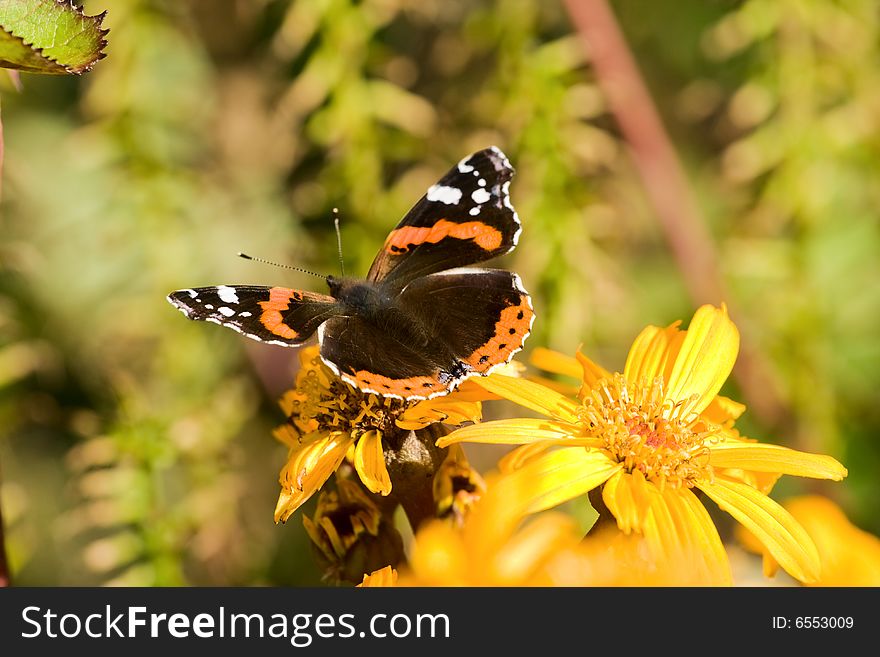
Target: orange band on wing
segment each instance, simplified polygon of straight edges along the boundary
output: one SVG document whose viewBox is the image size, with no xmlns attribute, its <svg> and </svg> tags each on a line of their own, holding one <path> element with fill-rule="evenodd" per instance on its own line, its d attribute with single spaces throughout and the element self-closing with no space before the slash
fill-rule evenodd
<svg viewBox="0 0 880 657">
<path fill-rule="evenodd" d="M 479 373 L 483 373 L 499 363 L 507 362 L 513 353 L 520 350 L 529 331 L 534 313 L 529 304 L 528 296 L 522 296 L 518 304 L 509 306 L 502 311 L 499 319 L 496 323 L 493 337 L 485 344 L 464 360 L 473 370 Z"/>
<path fill-rule="evenodd" d="M 390 378 L 363 370 L 351 374 L 343 373 L 341 377 L 359 388 L 368 388 L 382 394 L 394 394 L 402 397 L 427 396 L 447 390 L 447 385 L 432 376 L 418 376 L 400 379 Z"/>
<path fill-rule="evenodd" d="M 298 333 L 283 322 L 282 312 L 289 309 L 290 300 L 301 300 L 302 296 L 299 292 L 286 288 L 274 287 L 269 289 L 270 297 L 268 301 L 258 302 L 263 310 L 260 320 L 264 327 L 272 333 L 286 339 L 297 339 Z"/>
<path fill-rule="evenodd" d="M 451 222 L 445 219 L 440 219 L 434 225 L 427 227 L 406 226 L 392 231 L 386 240 L 384 249 L 388 252 L 394 254 L 405 252 L 411 247 L 427 243 L 435 244 L 448 237 L 465 240 L 472 240 L 482 249 L 486 251 L 494 251 L 501 246 L 503 239 L 502 233 L 497 229 L 483 222 L 475 221 L 460 223 Z"/>
</svg>

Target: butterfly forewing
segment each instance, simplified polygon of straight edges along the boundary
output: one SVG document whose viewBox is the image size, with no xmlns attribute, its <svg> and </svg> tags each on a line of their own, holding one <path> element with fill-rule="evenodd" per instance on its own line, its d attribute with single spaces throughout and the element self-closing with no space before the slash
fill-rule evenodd
<svg viewBox="0 0 880 657">
<path fill-rule="evenodd" d="M 438 181 L 406 215 L 388 237 L 373 263 L 368 275 L 368 280 L 381 281 L 390 289 L 400 289 L 415 278 L 440 271 L 477 263 L 507 253 L 515 247 L 520 230 L 520 224 L 509 198 L 509 184 L 515 172 L 506 156 L 497 148 L 491 147 L 467 156 Z"/>
<path fill-rule="evenodd" d="M 286 346 L 300 345 L 312 336 L 320 324 L 333 315 L 336 307 L 336 300 L 330 296 L 282 287 L 275 287 L 244 285 L 223 285 L 178 290 L 168 296 L 168 300 L 190 319 L 207 321 L 231 328 L 248 337 L 259 341 Z"/>
</svg>

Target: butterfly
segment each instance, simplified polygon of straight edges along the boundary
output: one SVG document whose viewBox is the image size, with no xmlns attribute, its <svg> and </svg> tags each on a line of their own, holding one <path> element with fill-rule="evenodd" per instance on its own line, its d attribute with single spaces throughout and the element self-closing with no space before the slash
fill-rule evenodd
<svg viewBox="0 0 880 657">
<path fill-rule="evenodd" d="M 167 300 L 189 318 L 223 325 L 259 342 L 292 347 L 301 345 L 317 333 L 321 360 L 341 379 L 362 391 L 386 397 L 413 400 L 431 398 L 447 394 L 468 377 L 486 375 L 512 358 L 530 334 L 534 316 L 531 300 L 518 275 L 508 270 L 471 267 L 514 250 L 522 227 L 510 200 L 509 185 L 515 171 L 502 151 L 493 146 L 466 156 L 431 187 L 389 234 L 364 279 L 326 276 L 330 295 L 284 287 L 229 285 L 183 289 L 171 293 Z"/>
</svg>

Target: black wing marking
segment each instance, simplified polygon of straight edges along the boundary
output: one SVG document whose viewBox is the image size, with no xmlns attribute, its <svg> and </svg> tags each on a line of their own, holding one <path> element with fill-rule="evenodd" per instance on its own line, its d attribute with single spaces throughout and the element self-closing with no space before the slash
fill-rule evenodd
<svg viewBox="0 0 880 657">
<path fill-rule="evenodd" d="M 366 392 L 371 392 L 382 396 L 406 399 L 424 399 L 447 394 L 457 382 L 461 373 L 456 361 L 437 344 L 438 349 L 432 349 L 430 345 L 418 344 L 419 340 L 398 325 L 390 325 L 382 328 L 358 316 L 339 316 L 331 319 L 319 328 L 320 353 L 323 360 L 335 373 L 348 383 Z"/>
<path fill-rule="evenodd" d="M 522 347 L 531 330 L 534 316 L 530 298 L 517 274 L 504 270 L 459 268 L 438 273 L 416 279 L 403 290 L 396 301 L 401 312 L 416 319 L 431 338 L 431 342 L 444 344 L 447 351 L 463 364 L 470 374 L 485 375 L 500 364 L 507 363 Z"/>
<path fill-rule="evenodd" d="M 336 300 L 330 296 L 287 288 L 245 285 L 223 285 L 221 286 L 194 288 L 175 291 L 166 298 L 190 319 L 215 323 L 232 329 L 253 340 L 284 346 L 298 346 L 310 338 L 321 324 L 337 312 Z"/>
<path fill-rule="evenodd" d="M 521 227 L 518 217 L 510 201 L 509 185 L 515 171 L 504 154 L 494 146 L 467 156 L 439 180 L 406 215 L 388 237 L 372 265 L 368 275 L 368 280 L 381 281 L 389 287 L 399 289 L 417 277 L 444 270 L 476 263 L 508 253 L 516 246 Z"/>
</svg>

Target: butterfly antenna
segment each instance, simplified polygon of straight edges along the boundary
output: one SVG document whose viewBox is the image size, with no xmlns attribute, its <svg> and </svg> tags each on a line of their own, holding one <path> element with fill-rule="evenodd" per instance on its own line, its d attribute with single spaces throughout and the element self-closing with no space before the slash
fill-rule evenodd
<svg viewBox="0 0 880 657">
<path fill-rule="evenodd" d="M 338 254 L 340 263 L 341 273 L 343 277 L 345 276 L 344 263 L 343 259 L 342 248 L 339 213 L 338 208 L 333 208 L 335 230 L 337 238 Z"/>
<path fill-rule="evenodd" d="M 279 263 L 256 257 L 240 252 L 236 255 L 244 259 L 274 266 L 294 270 L 324 279 L 326 277 L 306 269 L 289 265 Z"/>
</svg>

